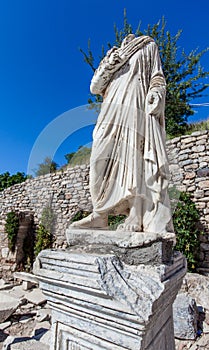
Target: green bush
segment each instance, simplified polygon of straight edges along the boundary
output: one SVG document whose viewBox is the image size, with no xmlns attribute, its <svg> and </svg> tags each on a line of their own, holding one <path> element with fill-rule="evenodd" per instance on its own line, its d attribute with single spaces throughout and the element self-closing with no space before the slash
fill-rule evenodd
<svg viewBox="0 0 209 350">
<path fill-rule="evenodd" d="M 40 224 L 36 232 L 36 237 L 35 252 L 35 256 L 37 256 L 43 249 L 52 248 L 53 241 L 53 237 L 51 233 L 47 230 L 43 224 Z"/>
<path fill-rule="evenodd" d="M 0 191 L 2 191 L 7 188 L 16 184 L 21 183 L 27 180 L 27 179 L 31 177 L 24 174 L 26 173 L 20 172 L 15 173 L 17 174 L 12 175 L 11 176 L 9 172 L 4 172 L 6 173 L 0 174 Z"/>
<path fill-rule="evenodd" d="M 110 230 L 115 230 L 119 224 L 123 223 L 126 217 L 125 215 L 109 215 L 108 218 L 108 225 Z M 71 220 L 71 222 L 74 222 L 82 219 L 90 215 L 90 212 L 81 210 L 75 214 Z"/>
<path fill-rule="evenodd" d="M 15 247 L 17 236 L 18 231 L 19 227 L 19 218 L 17 213 L 13 211 L 12 211 L 8 213 L 7 214 L 6 219 L 5 230 L 8 240 L 8 248 L 13 252 L 15 251 Z"/>
<path fill-rule="evenodd" d="M 35 256 L 37 256 L 41 250 L 45 249 L 52 248 L 53 242 L 54 241 L 53 234 L 53 230 L 54 216 L 52 208 L 48 206 L 43 209 L 41 219 L 41 223 L 40 223 L 36 232 L 36 241 L 34 250 L 35 254 Z"/>
<path fill-rule="evenodd" d="M 187 125 L 185 134 L 190 134 L 197 131 L 202 131 L 209 130 L 209 119 L 199 122 L 191 123 Z"/>
<path fill-rule="evenodd" d="M 198 266 L 199 255 L 200 249 L 200 243 L 199 236 L 203 233 L 198 226 L 199 224 L 199 218 L 200 214 L 196 207 L 194 202 L 191 201 L 190 195 L 184 192 L 180 193 L 179 201 L 174 212 L 173 217 L 174 228 L 176 235 L 177 243 L 174 249 L 183 253 L 187 259 L 188 269 L 189 272 L 194 272 Z"/>
<path fill-rule="evenodd" d="M 109 215 L 108 218 L 108 225 L 110 229 L 111 230 L 115 230 L 117 227 L 119 225 L 123 223 L 124 223 L 126 216 L 124 215 Z"/>
<path fill-rule="evenodd" d="M 91 152 L 91 148 L 89 147 L 85 147 L 81 146 L 76 152 L 66 154 L 65 157 L 67 161 L 67 164 L 71 166 L 72 167 L 77 166 L 75 165 L 87 164 L 89 163 Z"/>
<path fill-rule="evenodd" d="M 90 212 L 81 210 L 79 211 L 72 217 L 71 222 L 79 221 L 80 220 L 86 217 L 90 214 Z"/>
</svg>

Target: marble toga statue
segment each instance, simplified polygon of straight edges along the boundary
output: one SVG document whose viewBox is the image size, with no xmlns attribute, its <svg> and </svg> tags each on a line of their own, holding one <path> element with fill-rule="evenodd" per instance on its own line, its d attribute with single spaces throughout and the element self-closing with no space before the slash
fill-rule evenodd
<svg viewBox="0 0 209 350">
<path fill-rule="evenodd" d="M 173 232 L 169 199 L 167 191 L 168 185 L 168 162 L 165 147 L 164 114 L 166 86 L 157 45 L 151 37 L 145 36 L 136 37 L 130 33 L 123 41 L 120 48 L 114 47 L 108 51 L 92 78 L 90 89 L 93 94 L 100 94 L 103 98 L 101 109 L 93 134 L 93 143 L 90 164 L 90 188 L 93 206 L 93 212 L 88 217 L 73 223 L 70 227 L 79 228 L 103 228 L 107 227 L 108 214 L 113 213 L 118 214 L 127 213 L 127 219 L 116 229 L 122 231 L 155 232 L 160 233 Z"/>
</svg>

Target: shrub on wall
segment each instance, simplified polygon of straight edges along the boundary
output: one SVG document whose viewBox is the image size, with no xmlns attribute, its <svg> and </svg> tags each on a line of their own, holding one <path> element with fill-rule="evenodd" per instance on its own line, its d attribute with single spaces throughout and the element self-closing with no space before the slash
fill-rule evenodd
<svg viewBox="0 0 209 350">
<path fill-rule="evenodd" d="M 43 224 L 40 224 L 36 232 L 36 236 L 35 253 L 36 257 L 39 253 L 39 252 L 43 250 L 43 249 L 52 248 L 53 240 L 53 238 L 51 234 L 45 227 Z"/>
<path fill-rule="evenodd" d="M 42 212 L 41 221 L 36 232 L 36 236 L 35 251 L 35 256 L 37 256 L 41 250 L 49 248 L 52 248 L 53 242 L 54 241 L 53 234 L 53 230 L 54 216 L 52 208 L 48 206 L 44 208 Z"/>
<path fill-rule="evenodd" d="M 199 237 L 202 232 L 198 226 L 200 214 L 196 207 L 195 203 L 192 201 L 189 194 L 184 192 L 180 193 L 179 201 L 174 212 L 173 217 L 174 228 L 176 235 L 177 243 L 174 249 L 183 253 L 187 259 L 188 271 L 194 272 L 198 266 L 199 255 L 200 249 L 200 242 Z"/>
<path fill-rule="evenodd" d="M 90 214 L 90 212 L 81 210 L 80 210 L 71 218 L 71 222 L 79 221 L 80 220 L 86 217 Z"/>
<path fill-rule="evenodd" d="M 13 252 L 15 251 L 15 247 L 17 236 L 18 231 L 19 227 L 19 218 L 17 213 L 13 211 L 12 211 L 8 213 L 7 214 L 6 219 L 5 230 L 8 240 L 8 248 Z"/>
<path fill-rule="evenodd" d="M 110 230 L 116 230 L 117 226 L 122 223 L 123 223 L 126 217 L 125 215 L 108 215 L 108 226 Z M 81 210 L 80 210 L 72 217 L 71 222 L 74 222 L 82 219 L 90 215 L 90 212 Z"/>
</svg>

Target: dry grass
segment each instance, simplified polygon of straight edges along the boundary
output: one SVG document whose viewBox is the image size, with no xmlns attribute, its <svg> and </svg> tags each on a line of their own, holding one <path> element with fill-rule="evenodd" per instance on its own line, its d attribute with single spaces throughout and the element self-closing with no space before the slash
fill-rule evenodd
<svg viewBox="0 0 209 350">
<path fill-rule="evenodd" d="M 209 119 L 207 119 L 207 120 L 199 122 L 188 124 L 186 132 L 186 134 L 191 134 L 192 132 L 199 131 L 209 130 Z"/>
</svg>

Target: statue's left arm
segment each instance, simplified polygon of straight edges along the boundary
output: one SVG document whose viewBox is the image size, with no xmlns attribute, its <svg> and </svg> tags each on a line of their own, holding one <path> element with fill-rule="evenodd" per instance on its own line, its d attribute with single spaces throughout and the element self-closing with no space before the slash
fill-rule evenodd
<svg viewBox="0 0 209 350">
<path fill-rule="evenodd" d="M 166 83 L 162 68 L 162 66 L 157 45 L 153 42 L 150 44 L 151 56 L 151 69 L 149 87 L 146 99 L 145 106 L 145 112 L 150 115 L 152 115 L 158 118 L 160 122 L 160 123 L 164 128 L 164 111 L 165 105 L 166 87 Z"/>
</svg>

